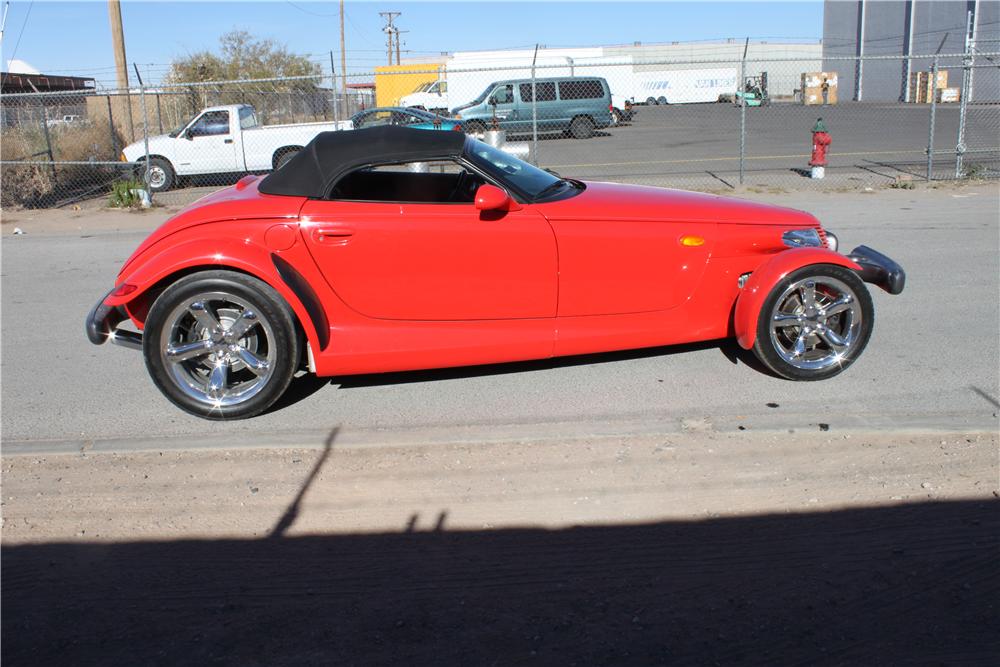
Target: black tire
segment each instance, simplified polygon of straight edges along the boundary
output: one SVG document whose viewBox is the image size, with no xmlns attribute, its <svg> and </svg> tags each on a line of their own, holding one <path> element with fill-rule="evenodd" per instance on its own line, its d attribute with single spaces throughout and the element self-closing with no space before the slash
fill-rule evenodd
<svg viewBox="0 0 1000 667">
<path fill-rule="evenodd" d="M 159 390 L 178 407 L 194 415 L 211 420 L 231 420 L 252 417 L 266 410 L 284 393 L 299 365 L 302 345 L 291 308 L 274 289 L 259 279 L 232 271 L 212 270 L 186 276 L 166 288 L 153 303 L 146 320 L 143 339 L 143 352 L 148 372 Z"/>
<path fill-rule="evenodd" d="M 666 97 L 665 96 L 661 96 L 657 98 L 657 104 L 660 105 L 667 105 L 668 101 Z"/>
<path fill-rule="evenodd" d="M 155 193 L 168 191 L 176 184 L 176 175 L 172 166 L 168 160 L 158 157 L 151 157 L 149 163 L 149 167 L 148 172 L 144 164 L 140 163 L 138 166 L 139 172 L 139 179 L 147 184 L 150 191 Z"/>
<path fill-rule="evenodd" d="M 586 139 L 593 136 L 596 128 L 592 118 L 585 116 L 578 116 L 571 121 L 570 128 L 570 134 L 577 139 Z"/>
<path fill-rule="evenodd" d="M 646 99 L 645 104 L 650 106 L 654 106 L 657 105 L 657 99 L 651 96 Z"/>
<path fill-rule="evenodd" d="M 481 135 L 485 133 L 486 129 L 485 124 L 478 120 L 462 121 L 462 128 L 467 135 Z"/>
<path fill-rule="evenodd" d="M 611 110 L 612 122 L 616 125 L 621 125 L 624 121 L 624 115 L 620 110 L 616 108 L 612 108 Z"/>
<path fill-rule="evenodd" d="M 776 284 L 764 301 L 758 322 L 753 350 L 758 359 L 773 372 L 787 379 L 803 381 L 821 380 L 835 376 L 850 366 L 861 355 L 869 340 L 874 326 L 874 306 L 867 288 L 854 271 L 837 265 L 817 264 L 804 267 L 792 272 Z"/>
<path fill-rule="evenodd" d="M 274 170 L 278 170 L 283 166 L 301 151 L 301 147 L 296 147 L 292 148 L 280 149 L 276 154 L 273 160 L 273 166 Z"/>
</svg>

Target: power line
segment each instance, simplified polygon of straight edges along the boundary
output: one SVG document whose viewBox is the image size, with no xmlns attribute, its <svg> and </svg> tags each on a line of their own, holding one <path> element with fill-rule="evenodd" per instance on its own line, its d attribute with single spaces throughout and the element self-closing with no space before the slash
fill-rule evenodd
<svg viewBox="0 0 1000 667">
<path fill-rule="evenodd" d="M 13 51 L 9 60 L 12 61 L 15 59 L 17 51 L 32 9 L 34 4 L 34 0 L 32 0 L 29 5 L 16 42 Z"/>
<path fill-rule="evenodd" d="M 290 0 L 285 0 L 287 4 L 292 6 L 302 12 L 311 15 L 321 17 L 331 18 L 335 18 L 339 15 L 335 14 L 330 14 L 315 12 L 304 8 L 295 3 Z"/>
</svg>

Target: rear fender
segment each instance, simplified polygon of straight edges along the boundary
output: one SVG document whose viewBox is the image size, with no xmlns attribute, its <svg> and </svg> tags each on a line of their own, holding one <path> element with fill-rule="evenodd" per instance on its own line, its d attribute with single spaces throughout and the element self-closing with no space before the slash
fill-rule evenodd
<svg viewBox="0 0 1000 667">
<path fill-rule="evenodd" d="M 135 290 L 124 296 L 110 296 L 103 303 L 109 306 L 125 306 L 144 303 L 146 293 L 172 276 L 189 272 L 193 269 L 216 270 L 232 269 L 252 275 L 275 289 L 293 310 L 314 350 L 322 350 L 329 338 L 329 331 L 319 331 L 314 320 L 317 303 L 311 303 L 307 306 L 280 275 L 270 251 L 245 239 L 213 238 L 209 245 L 202 237 L 175 244 L 157 253 L 150 253 L 150 257 L 134 268 L 119 284 L 124 283 L 137 286 Z M 296 263 L 298 259 L 281 252 L 285 264 Z M 136 322 L 140 327 L 143 322 Z"/>
<path fill-rule="evenodd" d="M 770 257 L 752 273 L 741 291 L 737 301 L 734 316 L 734 328 L 738 342 L 745 350 L 754 346 L 760 312 L 764 301 L 775 285 L 791 272 L 808 265 L 817 264 L 831 264 L 859 271 L 861 267 L 846 257 L 829 249 L 809 247 L 785 250 Z"/>
</svg>

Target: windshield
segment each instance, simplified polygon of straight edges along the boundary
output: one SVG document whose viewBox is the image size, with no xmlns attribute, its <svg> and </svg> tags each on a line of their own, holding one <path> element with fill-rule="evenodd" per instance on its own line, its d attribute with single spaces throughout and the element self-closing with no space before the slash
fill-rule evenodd
<svg viewBox="0 0 1000 667">
<path fill-rule="evenodd" d="M 524 162 L 507 153 L 476 140 L 469 140 L 467 147 L 467 154 L 472 162 L 502 182 L 508 183 L 528 197 L 528 201 L 533 201 L 544 193 L 545 199 L 550 195 L 563 194 L 570 189 L 575 190 L 582 189 L 583 185 L 557 177 L 551 173 Z"/>
<path fill-rule="evenodd" d="M 193 116 L 189 118 L 182 124 L 170 132 L 168 136 L 173 137 L 177 137 L 183 129 L 192 123 L 201 113 L 200 111 Z"/>
<path fill-rule="evenodd" d="M 425 92 L 429 89 L 433 82 L 427 82 L 419 85 L 415 88 L 413 92 L 416 93 Z"/>
<path fill-rule="evenodd" d="M 470 103 L 469 104 L 470 106 L 479 104 L 483 102 L 491 91 L 494 89 L 494 84 L 491 84 L 487 86 L 485 90 Z"/>
</svg>

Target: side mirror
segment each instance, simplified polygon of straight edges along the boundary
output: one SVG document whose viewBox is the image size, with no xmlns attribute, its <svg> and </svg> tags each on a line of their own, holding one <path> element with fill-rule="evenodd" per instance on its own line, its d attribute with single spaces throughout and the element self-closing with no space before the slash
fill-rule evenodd
<svg viewBox="0 0 1000 667">
<path fill-rule="evenodd" d="M 484 211 L 515 211 L 521 208 L 508 194 L 505 190 L 490 184 L 483 184 L 477 190 L 475 196 L 475 206 L 477 210 Z"/>
<path fill-rule="evenodd" d="M 185 139 L 190 140 L 188 141 L 193 140 L 194 136 L 193 131 L 191 128 L 189 128 L 183 131 L 181 136 Z"/>
<path fill-rule="evenodd" d="M 493 106 L 496 106 L 498 102 L 496 96 L 491 96 L 488 101 L 488 105 L 489 104 Z"/>
</svg>

